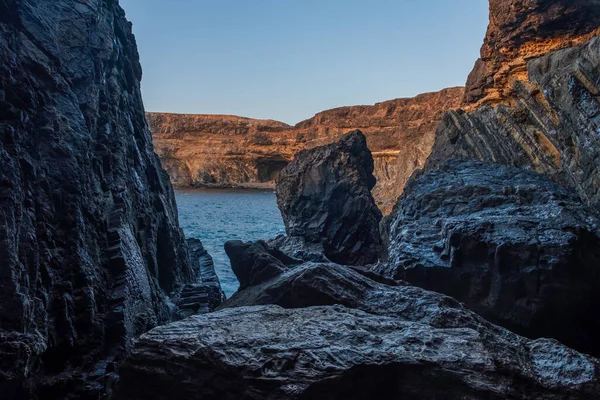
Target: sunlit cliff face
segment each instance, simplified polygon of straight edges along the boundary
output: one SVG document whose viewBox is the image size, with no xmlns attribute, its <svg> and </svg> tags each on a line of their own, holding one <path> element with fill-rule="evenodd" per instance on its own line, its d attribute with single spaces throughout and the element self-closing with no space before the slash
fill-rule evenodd
<svg viewBox="0 0 600 400">
<path fill-rule="evenodd" d="M 557 50 L 582 44 L 600 34 L 600 0 L 528 0 L 520 1 L 490 0 L 490 22 L 481 52 L 481 57 L 477 62 L 467 81 L 464 105 L 466 109 L 472 110 L 481 105 L 493 105 L 501 103 L 511 103 L 514 81 L 527 79 L 527 63 L 531 60 Z"/>
<path fill-rule="evenodd" d="M 431 150 L 435 135 L 435 129 L 445 111 L 459 108 L 463 94 L 463 88 L 453 88 L 434 93 L 424 94 L 411 99 L 398 99 L 367 106 L 343 107 L 325 111 L 292 127 L 276 121 L 251 119 L 231 116 L 205 115 L 148 114 L 149 125 L 153 135 L 155 148 L 174 185 L 182 187 L 210 185 L 221 186 L 234 185 L 271 187 L 278 173 L 300 150 L 332 143 L 349 131 L 360 128 L 365 134 L 375 162 L 375 174 L 378 182 L 373 191 L 377 203 L 385 213 L 389 212 L 400 195 L 406 182 L 415 170 L 423 165 Z"/>
</svg>

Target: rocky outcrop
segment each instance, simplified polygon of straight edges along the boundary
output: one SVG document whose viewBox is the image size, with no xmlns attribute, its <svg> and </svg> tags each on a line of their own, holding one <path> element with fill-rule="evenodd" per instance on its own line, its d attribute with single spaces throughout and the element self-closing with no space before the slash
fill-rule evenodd
<svg viewBox="0 0 600 400">
<path fill-rule="evenodd" d="M 597 207 L 600 203 L 600 143 L 598 135 L 600 128 L 600 38 L 595 38 L 584 45 L 554 52 L 529 62 L 527 67 L 529 80 L 515 82 L 515 104 L 511 106 L 501 105 L 494 107 L 485 106 L 469 113 L 461 111 L 447 113 L 439 127 L 434 150 L 426 165 L 427 169 L 436 168 L 450 158 L 472 158 L 536 170 L 571 188 L 590 206 Z"/>
<path fill-rule="evenodd" d="M 464 105 L 472 109 L 481 105 L 492 105 L 511 102 L 513 97 L 513 85 L 516 80 L 527 80 L 527 62 L 554 51 L 583 44 L 600 33 L 600 0 L 490 0 L 490 23 L 481 51 L 481 55 L 467 81 L 464 101 Z"/>
<path fill-rule="evenodd" d="M 134 38 L 123 11 L 115 1 L 23 1 L 5 0 L 0 2 L 0 387 L 3 399 L 44 399 L 99 398 L 114 379 L 116 364 L 132 348 L 132 338 L 172 318 L 165 294 L 195 279 L 178 221 L 173 193 L 169 181 L 153 151 L 151 136 L 146 125 L 139 84 L 141 72 Z"/>
<path fill-rule="evenodd" d="M 230 241 L 225 244 L 225 251 L 230 259 L 232 271 L 233 271 L 240 284 L 239 291 L 279 275 L 289 267 L 301 263 L 297 260 L 293 259 L 277 249 L 276 247 L 270 246 L 264 241 L 244 243 L 240 241 Z"/>
<path fill-rule="evenodd" d="M 288 236 L 302 238 L 309 243 L 316 243 L 322 245 L 324 254 L 328 259 L 337 263 L 349 265 L 365 265 L 377 262 L 381 243 L 379 233 L 379 225 L 382 215 L 374 201 L 370 191 L 375 186 L 376 180 L 373 174 L 373 159 L 367 146 L 365 136 L 359 130 L 348 133 L 335 143 L 299 152 L 294 159 L 279 175 L 276 187 L 277 203 L 282 215 Z"/>
<path fill-rule="evenodd" d="M 551 337 L 579 350 L 599 355 L 600 351 L 596 338 L 600 331 L 600 325 L 595 317 L 595 310 L 600 302 L 600 221 L 570 192 L 542 175 L 514 168 L 472 161 L 452 161 L 438 170 L 419 176 L 408 185 L 393 214 L 389 240 L 389 262 L 378 266 L 377 270 L 388 276 L 404 280 L 425 288 L 450 295 L 490 320 L 530 337 Z"/>
<path fill-rule="evenodd" d="M 177 315 L 179 319 L 185 318 L 191 315 L 201 313 L 205 313 L 213 311 L 225 300 L 225 294 L 222 289 L 219 279 L 216 273 L 214 263 L 212 258 L 204 248 L 200 240 L 191 238 L 187 240 L 192 266 L 198 278 L 198 282 L 186 284 L 173 300 L 177 306 Z"/>
<path fill-rule="evenodd" d="M 266 305 L 226 309 L 210 314 L 196 316 L 152 331 L 141 337 L 132 356 L 121 367 L 121 378 L 116 399 L 188 399 L 192 397 L 211 399 L 321 399 L 343 398 L 352 400 L 445 398 L 450 399 L 593 399 L 600 395 L 597 372 L 600 365 L 596 359 L 578 353 L 548 339 L 530 341 L 486 322 L 451 298 L 409 286 L 394 286 L 372 280 L 350 268 L 335 265 L 305 264 L 268 280 L 258 292 L 251 287 L 237 293 L 230 301 L 240 304 L 278 302 L 294 309 Z M 249 293 L 265 293 L 265 298 L 243 297 Z M 309 306 L 332 302 L 347 304 L 350 308 L 339 305 Z"/>
<path fill-rule="evenodd" d="M 452 88 L 433 93 L 423 94 L 411 99 L 398 99 L 367 106 L 342 107 L 322 112 L 292 127 L 276 121 L 256 120 L 238 117 L 213 115 L 187 115 L 148 113 L 149 126 L 153 134 L 156 150 L 175 185 L 184 187 L 193 186 L 273 186 L 275 178 L 298 151 L 331 143 L 337 140 L 348 131 L 361 129 L 367 137 L 368 145 L 373 153 L 377 183 L 373 193 L 378 204 L 385 213 L 389 212 L 402 192 L 405 183 L 415 169 L 422 167 L 433 146 L 436 127 L 445 111 L 459 108 L 464 93 L 462 88 Z"/>
</svg>

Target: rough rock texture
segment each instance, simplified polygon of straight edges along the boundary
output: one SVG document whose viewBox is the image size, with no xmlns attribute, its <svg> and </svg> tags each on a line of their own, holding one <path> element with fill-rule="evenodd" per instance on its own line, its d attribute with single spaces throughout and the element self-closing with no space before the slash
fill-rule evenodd
<svg viewBox="0 0 600 400">
<path fill-rule="evenodd" d="M 379 222 L 383 216 L 374 201 L 370 191 L 375 186 L 376 180 L 373 174 L 373 159 L 367 146 L 365 136 L 359 130 L 348 133 L 335 143 L 299 152 L 294 159 L 279 175 L 276 186 L 277 202 L 282 214 L 288 237 L 301 237 L 308 242 L 322 244 L 325 256 L 333 262 L 350 265 L 364 265 L 376 262 L 380 249 Z"/>
<path fill-rule="evenodd" d="M 359 129 L 365 133 L 369 147 L 373 153 L 377 186 L 373 189 L 374 197 L 384 213 L 390 212 L 407 180 L 415 169 L 422 167 L 431 150 L 435 135 L 435 129 L 445 111 L 457 109 L 461 104 L 464 88 L 451 88 L 434 93 L 426 93 L 410 99 L 398 99 L 367 106 L 342 107 L 322 112 L 293 127 L 280 122 L 219 115 L 186 115 L 155 113 L 148 113 L 149 126 L 153 134 L 156 150 L 175 185 L 184 187 L 193 186 L 272 186 L 277 175 L 299 150 L 328 144 L 337 140 L 348 131 Z"/>
<path fill-rule="evenodd" d="M 513 80 L 527 80 L 526 66 L 528 61 L 554 51 L 583 44 L 600 33 L 600 0 L 490 0 L 490 23 L 481 51 L 481 55 L 467 81 L 464 102 L 466 107 L 476 107 L 484 104 L 493 105 L 503 102 L 511 101 Z"/>
<path fill-rule="evenodd" d="M 226 297 L 223 291 L 218 277 L 216 273 L 213 259 L 204 248 L 202 242 L 197 239 L 187 239 L 191 262 L 199 282 L 185 285 L 173 300 L 176 302 L 178 315 L 179 319 L 185 318 L 193 314 L 210 312 L 219 307 Z"/>
<path fill-rule="evenodd" d="M 240 284 L 239 290 L 242 290 L 249 286 L 255 285 L 278 275 L 285 271 L 289 266 L 298 264 L 301 262 L 291 258 L 275 248 L 269 245 L 264 241 L 244 243 L 240 241 L 230 241 L 225 244 L 225 250 L 230 260 L 232 270 L 236 276 Z"/>
<path fill-rule="evenodd" d="M 172 188 L 154 153 L 146 124 L 139 86 L 141 71 L 131 27 L 116 1 L 65 1 L 1 0 L 0 7 L 0 390 L 3 399 L 48 399 L 97 398 L 114 376 L 115 362 L 131 348 L 133 337 L 172 318 L 164 294 L 195 278 L 180 228 Z"/>
<path fill-rule="evenodd" d="M 351 400 L 444 398 L 449 399 L 593 399 L 600 396 L 597 360 L 578 353 L 548 339 L 530 341 L 488 323 L 451 298 L 411 286 L 393 286 L 371 280 L 352 269 L 335 265 L 304 264 L 270 280 L 257 290 L 253 287 L 237 293 L 232 300 L 239 304 L 277 302 L 296 309 L 286 309 L 275 306 L 259 306 L 228 309 L 187 319 L 152 331 L 141 337 L 133 354 L 122 366 L 116 400 L 157 399 L 324 399 L 342 398 Z M 244 292 L 263 293 L 272 297 L 259 299 L 243 296 Z M 334 306 L 307 307 L 313 304 L 330 304 L 335 301 L 357 309 Z"/>
<path fill-rule="evenodd" d="M 541 172 L 570 187 L 588 204 L 596 208 L 600 205 L 600 93 L 600 38 L 595 38 L 584 45 L 554 52 L 528 63 L 529 81 L 520 81 L 515 84 L 515 104 L 511 106 L 501 105 L 494 107 L 484 106 L 471 113 L 460 111 L 447 113 L 439 127 L 433 152 L 427 162 L 426 169 L 436 168 L 450 158 L 471 158 L 532 169 Z"/>
<path fill-rule="evenodd" d="M 600 303 L 600 221 L 572 193 L 540 174 L 514 168 L 474 161 L 451 161 L 439 170 L 422 175 L 409 183 L 393 214 L 389 240 L 389 262 L 378 266 L 377 271 L 398 279 L 402 279 L 422 287 L 450 295 L 492 321 L 531 337 L 552 337 L 579 350 L 599 355 L 600 349 L 597 339 L 600 327 L 595 311 Z"/>
</svg>

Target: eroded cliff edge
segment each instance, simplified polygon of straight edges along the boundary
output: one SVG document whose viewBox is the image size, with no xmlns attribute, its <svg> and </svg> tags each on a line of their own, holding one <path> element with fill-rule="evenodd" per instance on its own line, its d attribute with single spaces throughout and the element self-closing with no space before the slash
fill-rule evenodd
<svg viewBox="0 0 600 400">
<path fill-rule="evenodd" d="M 298 151 L 334 142 L 346 132 L 357 129 L 364 131 L 375 162 L 375 174 L 378 183 L 374 190 L 375 199 L 385 213 L 390 211 L 408 179 L 415 170 L 422 167 L 431 150 L 435 136 L 435 128 L 440 121 L 445 111 L 457 109 L 461 105 L 464 88 L 451 88 L 434 93 L 426 93 L 410 99 L 398 99 L 367 106 L 342 107 L 322 112 L 294 126 L 271 120 L 255 120 L 241 117 L 210 115 L 188 115 L 148 113 L 147 116 L 157 152 L 175 185 L 184 187 L 193 186 L 225 186 L 234 185 L 259 186 L 266 183 L 268 187 L 272 187 L 277 174 L 290 162 Z"/>
<path fill-rule="evenodd" d="M 131 349 L 133 337 L 171 319 L 172 312 L 165 295 L 195 278 L 177 216 L 173 192 L 167 176 L 153 150 L 151 136 L 147 128 L 140 91 L 141 68 L 131 27 L 117 1 L 91 0 L 84 2 L 68 1 L 3 0 L 0 5 L 0 392 L 4 399 L 44 399 L 99 398 L 113 380 L 117 362 Z"/>
<path fill-rule="evenodd" d="M 552 52 L 528 62 L 526 78 L 513 82 L 508 103 L 494 106 L 482 106 L 473 111 L 461 110 L 446 113 L 439 127 L 432 155 L 427 162 L 426 169 L 435 169 L 450 158 L 470 158 L 531 169 L 545 174 L 574 190 L 590 206 L 597 208 L 600 203 L 600 130 L 600 38 L 596 37 L 584 44 Z"/>
</svg>

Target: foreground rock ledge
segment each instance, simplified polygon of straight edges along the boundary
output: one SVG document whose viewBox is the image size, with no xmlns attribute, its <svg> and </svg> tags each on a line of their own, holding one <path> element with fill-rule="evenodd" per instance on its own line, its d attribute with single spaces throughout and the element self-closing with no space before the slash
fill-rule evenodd
<svg viewBox="0 0 600 400">
<path fill-rule="evenodd" d="M 186 399 L 269 399 L 420 399 L 441 396 L 446 399 L 591 399 L 600 396 L 597 380 L 598 361 L 582 355 L 549 340 L 526 341 L 522 347 L 502 340 L 484 342 L 481 334 L 471 329 L 437 329 L 430 326 L 371 314 L 338 306 L 287 310 L 272 305 L 234 309 L 193 317 L 152 331 L 142 336 L 133 355 L 121 368 L 121 382 L 116 400 Z"/>
<path fill-rule="evenodd" d="M 573 351 L 552 340 L 543 339 L 532 341 L 489 323 L 450 297 L 382 278 L 362 268 L 320 263 L 304 263 L 238 292 L 221 306 L 230 308 L 212 314 L 200 315 L 151 331 L 140 339 L 133 354 L 121 367 L 121 380 L 116 399 L 268 399 L 414 399 L 433 398 L 456 399 L 591 399 L 600 396 L 598 381 L 598 360 Z"/>
</svg>

